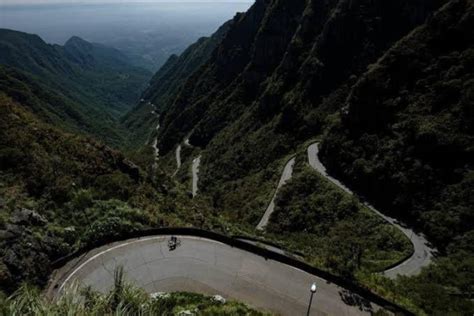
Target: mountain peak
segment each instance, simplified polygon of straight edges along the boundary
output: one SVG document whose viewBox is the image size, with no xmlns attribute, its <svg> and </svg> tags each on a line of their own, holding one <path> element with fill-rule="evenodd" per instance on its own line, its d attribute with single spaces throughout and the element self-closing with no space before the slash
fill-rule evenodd
<svg viewBox="0 0 474 316">
<path fill-rule="evenodd" d="M 68 48 L 80 48 L 89 50 L 93 48 L 93 44 L 77 36 L 73 36 L 65 43 L 64 47 Z"/>
</svg>

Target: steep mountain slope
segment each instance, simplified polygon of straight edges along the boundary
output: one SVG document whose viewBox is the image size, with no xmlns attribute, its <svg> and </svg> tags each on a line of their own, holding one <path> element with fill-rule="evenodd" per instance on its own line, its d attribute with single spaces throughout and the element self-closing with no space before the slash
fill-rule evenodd
<svg viewBox="0 0 474 316">
<path fill-rule="evenodd" d="M 103 221 L 107 216 L 106 212 L 117 211 L 116 216 L 126 218 L 127 206 L 117 203 L 113 205 L 102 204 L 103 209 L 93 209 L 99 200 L 116 199 L 126 201 L 143 190 L 142 179 L 139 169 L 120 154 L 95 141 L 70 134 L 65 134 L 59 129 L 42 122 L 24 106 L 0 91 L 0 250 L 0 290 L 14 289 L 22 280 L 38 284 L 43 283 L 49 272 L 50 261 L 66 253 L 70 250 L 93 221 Z M 140 215 L 144 221 L 146 215 Z"/>
<path fill-rule="evenodd" d="M 28 77 L 41 86 L 41 90 L 53 92 L 64 99 L 63 103 L 68 109 L 56 109 L 56 113 L 62 124 L 73 130 L 81 130 L 86 125 L 85 132 L 91 133 L 113 144 L 118 144 L 123 136 L 118 136 L 117 118 L 136 102 L 145 83 L 151 75 L 147 71 L 131 66 L 124 55 L 116 50 L 96 44 L 92 44 L 76 37 L 71 38 L 64 46 L 46 44 L 39 36 L 3 29 L 0 32 L 0 64 L 14 68 L 24 73 L 22 77 Z"/>
<path fill-rule="evenodd" d="M 201 149 L 199 195 L 227 220 L 257 225 L 270 199 L 284 161 L 303 150 L 303 145 L 316 138 L 324 139 L 322 157 L 330 172 L 343 180 L 383 211 L 410 222 L 414 227 L 427 233 L 442 257 L 418 276 L 389 281 L 373 277 L 360 277 L 371 286 L 393 290 L 389 295 L 410 305 L 421 313 L 456 313 L 473 310 L 472 291 L 472 211 L 472 119 L 472 47 L 473 43 L 472 0 L 431 1 L 315 0 L 258 0 L 247 13 L 235 17 L 232 25 L 208 61 L 190 76 L 179 91 L 165 98 L 167 110 L 162 115 L 159 139 L 160 154 L 169 156 L 188 134 L 194 151 Z M 291 210 L 294 221 L 307 224 L 304 210 L 292 208 L 300 205 L 298 200 L 285 201 L 277 198 L 278 219 Z M 325 193 L 301 187 L 284 190 L 290 198 L 296 195 L 321 198 Z M 293 223 L 273 223 L 270 217 L 270 228 L 310 231 L 313 227 L 293 227 Z M 300 165 L 303 175 L 291 183 L 312 183 L 310 172 Z M 337 238 L 353 236 L 346 226 L 339 230 Z M 163 80 L 172 75 L 168 68 L 163 70 Z M 322 222 L 318 215 L 313 218 L 314 222 Z M 325 211 L 316 205 L 317 212 Z"/>
<path fill-rule="evenodd" d="M 140 103 L 122 119 L 123 124 L 133 133 L 133 138 L 137 144 L 142 144 L 146 139 L 152 125 L 155 125 L 155 116 L 150 114 L 151 110 L 160 113 L 166 112 L 172 103 L 172 100 L 182 87 L 189 76 L 209 60 L 213 51 L 218 46 L 232 24 L 231 20 L 219 28 L 212 36 L 200 38 L 199 40 L 184 51 L 180 56 L 172 55 L 154 76 L 150 82 L 148 87 L 142 95 Z"/>
<path fill-rule="evenodd" d="M 0 90 L 16 100 L 21 102 L 42 119 L 47 122 L 72 132 L 93 134 L 114 144 L 118 144 L 122 142 L 123 138 L 115 127 L 115 123 L 111 116 L 93 107 L 89 107 L 88 103 L 83 104 L 72 97 L 65 95 L 43 83 L 39 78 L 11 67 L 0 66 Z"/>
<path fill-rule="evenodd" d="M 433 2 L 421 1 L 314 1 L 257 1 L 247 13 L 236 17 L 232 26 L 210 60 L 191 76 L 163 117 L 159 145 L 162 153 L 169 151 L 188 134 L 192 134 L 190 140 L 192 144 L 206 148 L 202 165 L 202 185 L 203 191 L 220 198 L 216 203 L 217 207 L 231 214 L 235 212 L 251 221 L 258 221 L 258 215 L 252 213 L 265 207 L 254 203 L 249 186 L 265 180 L 264 174 L 258 181 L 254 179 L 256 174 L 292 151 L 296 144 L 320 133 L 325 123 L 327 115 L 337 110 L 348 93 L 350 84 L 393 43 L 423 21 L 437 5 Z M 233 197 L 225 192 L 236 193 Z"/>
<path fill-rule="evenodd" d="M 30 285 L 44 286 L 51 272 L 53 261 L 82 247 L 138 230 L 164 226 L 182 226 L 217 227 L 215 217 L 204 209 L 197 211 L 186 204 L 190 202 L 183 191 L 175 189 L 169 194 L 169 181 L 166 176 L 151 177 L 121 153 L 91 137 L 67 132 L 59 124 L 64 116 L 63 111 L 80 121 L 82 115 L 74 110 L 74 106 L 53 90 L 47 90 L 31 77 L 13 69 L 0 66 L 0 297 L 17 289 L 24 282 Z"/>
<path fill-rule="evenodd" d="M 473 1 L 455 1 L 436 14 L 424 25 L 395 45 L 357 81 L 341 111 L 341 119 L 335 123 L 325 138 L 322 155 L 331 172 L 345 180 L 377 204 L 396 215 L 409 218 L 430 235 L 431 239 L 444 249 L 452 241 L 473 230 L 474 213 L 472 208 L 474 192 L 473 180 L 474 144 L 474 31 L 474 10 Z"/>
<path fill-rule="evenodd" d="M 323 145 L 322 157 L 332 173 L 342 179 L 383 209 L 409 221 L 426 233 L 442 254 L 437 260 L 436 264 L 411 280 L 400 280 L 391 285 L 393 292 L 402 292 L 409 296 L 429 314 L 467 314 L 473 311 L 472 297 L 474 280 L 474 208 L 474 123 L 474 1 L 470 0 L 451 1 L 424 24 L 394 46 L 354 84 L 337 120 L 328 132 Z"/>
</svg>

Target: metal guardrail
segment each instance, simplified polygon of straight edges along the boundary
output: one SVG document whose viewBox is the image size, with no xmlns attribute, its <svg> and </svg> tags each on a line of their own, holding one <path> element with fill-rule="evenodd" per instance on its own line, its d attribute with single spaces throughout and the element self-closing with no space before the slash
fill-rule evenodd
<svg viewBox="0 0 474 316">
<path fill-rule="evenodd" d="M 257 255 L 269 260 L 273 260 L 299 269 L 308 273 L 324 279 L 356 294 L 367 300 L 372 302 L 397 315 L 414 315 L 413 313 L 402 307 L 394 303 L 351 281 L 312 266 L 295 258 L 290 257 L 258 246 L 254 244 L 218 233 L 196 228 L 162 228 L 131 232 L 124 234 L 120 237 L 106 238 L 88 245 L 72 253 L 53 262 L 52 266 L 54 270 L 60 268 L 73 259 L 78 257 L 93 249 L 115 242 L 123 241 L 128 239 L 164 235 L 191 236 L 204 238 L 220 242 L 228 245 Z"/>
</svg>

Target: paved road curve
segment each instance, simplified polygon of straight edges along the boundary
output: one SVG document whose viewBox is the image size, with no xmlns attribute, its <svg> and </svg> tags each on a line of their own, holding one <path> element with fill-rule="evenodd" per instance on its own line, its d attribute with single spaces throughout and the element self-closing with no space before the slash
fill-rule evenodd
<svg viewBox="0 0 474 316">
<path fill-rule="evenodd" d="M 394 278 L 398 275 L 414 275 L 419 273 L 422 268 L 430 264 L 434 250 L 430 247 L 427 241 L 423 235 L 416 234 L 413 230 L 403 226 L 395 219 L 381 213 L 368 203 L 363 203 L 374 212 L 399 229 L 410 239 L 414 247 L 414 252 L 412 256 L 397 266 L 384 272 L 387 277 Z M 338 180 L 328 175 L 326 169 L 319 159 L 318 154 L 319 152 L 318 143 L 308 146 L 308 157 L 309 163 L 312 167 L 329 180 L 348 193 L 352 195 L 355 194 L 353 192 Z"/>
<path fill-rule="evenodd" d="M 194 198 L 197 194 L 198 190 L 198 177 L 199 169 L 201 161 L 201 156 L 199 156 L 193 160 L 192 167 L 192 195 Z"/>
<path fill-rule="evenodd" d="M 258 231 L 259 230 L 264 230 L 268 223 L 269 219 L 275 208 L 275 199 L 279 189 L 292 177 L 293 168 L 295 163 L 295 158 L 293 158 L 286 164 L 279 182 L 271 201 L 270 202 L 262 218 L 257 226 Z"/>
<path fill-rule="evenodd" d="M 115 243 L 94 250 L 82 257 L 70 262 L 54 274 L 48 290 L 50 297 L 57 297 L 63 289 L 75 282 L 105 292 L 112 288 L 114 268 L 123 266 L 127 280 L 141 287 L 149 293 L 179 291 L 198 292 L 211 295 L 219 294 L 227 298 L 239 300 L 256 307 L 284 315 L 305 315 L 309 297 L 309 286 L 315 281 L 319 287 L 313 301 L 312 315 L 360 315 L 369 314 L 368 309 L 379 309 L 369 303 L 363 308 L 346 304 L 341 297 L 348 297 L 349 293 L 343 289 L 320 278 L 276 261 L 267 260 L 257 255 L 208 239 L 179 236 L 180 246 L 174 251 L 169 250 L 167 244 L 169 237 L 163 236 L 155 236 Z"/>
</svg>

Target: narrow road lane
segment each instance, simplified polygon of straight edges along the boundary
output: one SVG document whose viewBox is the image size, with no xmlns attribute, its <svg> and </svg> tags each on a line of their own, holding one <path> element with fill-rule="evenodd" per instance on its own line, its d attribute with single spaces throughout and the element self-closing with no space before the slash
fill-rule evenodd
<svg viewBox="0 0 474 316">
<path fill-rule="evenodd" d="M 180 244 L 173 252 L 168 249 L 169 236 L 153 236 L 110 244 L 92 251 L 86 255 L 72 261 L 56 272 L 48 289 L 48 294 L 53 297 L 58 297 L 65 288 L 76 282 L 84 286 L 90 286 L 94 289 L 103 292 L 109 291 L 113 285 L 113 274 L 116 267 L 120 266 L 124 268 L 126 280 L 142 288 L 149 293 L 180 291 L 198 292 L 210 295 L 218 294 L 230 299 L 240 300 L 257 308 L 261 308 L 282 315 L 305 315 L 310 294 L 309 287 L 315 281 L 318 287 L 311 310 L 311 315 L 368 315 L 370 310 L 377 310 L 378 306 L 367 302 L 362 309 L 359 305 L 352 306 L 345 303 L 348 297 L 354 298 L 351 293 L 318 277 L 279 262 L 265 259 L 252 253 L 212 240 L 187 236 L 178 236 Z"/>
<path fill-rule="evenodd" d="M 193 147 L 190 143 L 189 138 L 190 137 L 187 138 L 184 140 L 184 144 L 189 147 Z"/>
<path fill-rule="evenodd" d="M 264 230 L 268 223 L 269 219 L 275 208 L 275 199 L 277 195 L 278 191 L 292 176 L 293 169 L 295 162 L 295 158 L 293 158 L 286 164 L 279 182 L 271 201 L 270 202 L 266 210 L 257 227 L 258 230 Z"/>
<path fill-rule="evenodd" d="M 199 176 L 198 178 L 200 164 L 201 162 L 201 156 L 199 156 L 193 160 L 192 167 L 192 196 L 195 197 L 196 197 L 198 190 L 198 184 Z"/>
<path fill-rule="evenodd" d="M 175 176 L 178 172 L 180 169 L 182 164 L 181 157 L 181 149 L 182 149 L 181 145 L 182 144 L 178 145 L 175 152 L 176 164 L 177 166 L 175 172 L 174 171 L 173 176 Z"/>
<path fill-rule="evenodd" d="M 414 248 L 414 252 L 412 256 L 397 266 L 384 272 L 385 275 L 390 278 L 394 278 L 398 275 L 403 275 L 407 276 L 419 274 L 422 268 L 430 264 L 434 250 L 430 247 L 428 242 L 422 234 L 418 234 L 401 224 L 395 219 L 385 215 L 376 209 L 368 203 L 363 203 L 374 212 L 399 229 L 411 240 Z M 310 166 L 330 181 L 349 194 L 354 195 L 354 193 L 342 183 L 328 174 L 326 169 L 319 159 L 318 155 L 319 151 L 318 143 L 308 146 L 308 159 Z"/>
<path fill-rule="evenodd" d="M 154 151 L 154 162 L 152 167 L 154 171 L 155 170 L 158 168 L 159 152 L 158 144 L 158 140 L 159 139 L 155 138 L 152 144 L 152 147 Z M 157 116 L 158 122 L 157 127 L 156 125 L 156 130 L 157 132 L 160 128 L 160 124 L 159 122 L 160 118 L 159 114 L 154 111 L 152 111 L 152 114 Z M 154 105 L 153 106 L 154 108 Z"/>
<path fill-rule="evenodd" d="M 154 151 L 154 157 L 153 170 L 156 170 L 158 166 L 159 155 L 158 140 L 156 137 L 153 142 L 152 147 Z"/>
</svg>

